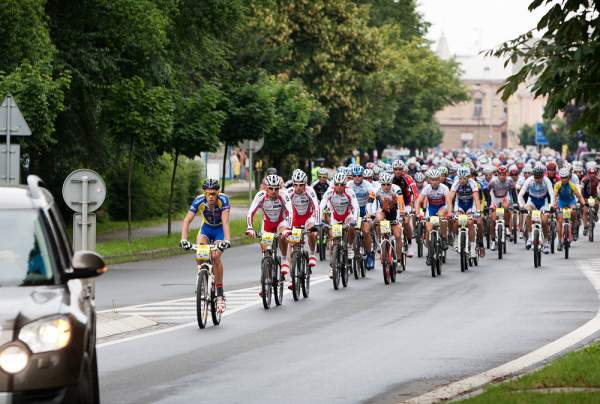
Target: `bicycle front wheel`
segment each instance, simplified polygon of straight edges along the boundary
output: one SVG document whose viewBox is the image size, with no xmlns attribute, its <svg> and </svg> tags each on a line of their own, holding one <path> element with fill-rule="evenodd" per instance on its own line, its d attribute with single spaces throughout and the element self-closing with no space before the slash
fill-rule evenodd
<svg viewBox="0 0 600 404">
<path fill-rule="evenodd" d="M 391 266 L 391 262 L 389 262 L 389 251 L 391 247 L 389 241 L 383 240 L 381 247 L 381 254 L 382 268 L 384 283 L 386 285 L 390 283 L 390 271 L 392 270 Z"/>
<path fill-rule="evenodd" d="M 204 329 L 206 326 L 208 318 L 209 304 L 209 294 L 208 275 L 208 271 L 205 269 L 201 269 L 198 273 L 196 293 L 196 305 L 197 319 L 198 325 L 200 329 Z"/>
<path fill-rule="evenodd" d="M 306 255 L 303 260 L 302 268 L 302 272 L 301 283 L 302 294 L 304 298 L 308 298 L 309 297 L 310 289 L 310 282 L 311 272 L 307 267 L 307 260 Z"/>
<path fill-rule="evenodd" d="M 338 290 L 340 282 L 340 275 L 338 261 L 341 259 L 340 254 L 340 248 L 339 244 L 335 244 L 332 249 L 331 256 L 330 265 L 332 270 L 332 274 L 333 286 L 335 290 Z"/>
<path fill-rule="evenodd" d="M 271 305 L 273 288 L 272 290 L 272 284 L 271 261 L 269 257 L 263 257 L 261 264 L 261 295 L 264 309 L 269 309 Z"/>
<path fill-rule="evenodd" d="M 283 277 L 281 274 L 281 269 L 277 259 L 271 260 L 272 283 L 276 305 L 280 305 L 283 303 L 284 281 Z"/>
<path fill-rule="evenodd" d="M 292 264 L 291 267 L 292 293 L 294 301 L 298 301 L 300 297 L 301 281 L 301 267 L 302 263 L 301 262 L 302 258 L 300 252 L 295 252 L 292 254 L 291 261 Z"/>
<path fill-rule="evenodd" d="M 213 325 L 219 325 L 222 317 L 222 314 L 217 311 L 217 301 L 216 290 L 214 286 L 215 285 L 211 285 L 210 290 L 211 313 Z"/>
</svg>

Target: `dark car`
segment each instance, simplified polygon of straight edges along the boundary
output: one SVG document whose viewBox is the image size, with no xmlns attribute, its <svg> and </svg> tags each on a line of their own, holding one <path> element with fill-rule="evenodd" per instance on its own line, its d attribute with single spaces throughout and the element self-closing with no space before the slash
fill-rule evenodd
<svg viewBox="0 0 600 404">
<path fill-rule="evenodd" d="M 28 186 L 0 186 L 0 404 L 9 403 L 99 403 L 98 381 L 95 342 L 96 325 L 92 278 L 107 271 L 102 259 L 94 253 L 81 251 L 73 254 L 60 213 L 50 192 L 46 190 L 38 177 L 28 176 Z"/>
</svg>

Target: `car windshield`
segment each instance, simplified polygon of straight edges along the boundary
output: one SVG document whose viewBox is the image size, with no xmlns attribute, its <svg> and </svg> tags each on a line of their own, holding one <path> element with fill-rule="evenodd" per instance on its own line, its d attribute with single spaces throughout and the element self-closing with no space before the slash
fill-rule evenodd
<svg viewBox="0 0 600 404">
<path fill-rule="evenodd" d="M 49 284 L 53 284 L 53 274 L 51 257 L 47 241 L 44 223 L 41 218 L 39 212 L 34 210 L 5 210 L 0 212 L 0 286 L 23 286 Z"/>
</svg>

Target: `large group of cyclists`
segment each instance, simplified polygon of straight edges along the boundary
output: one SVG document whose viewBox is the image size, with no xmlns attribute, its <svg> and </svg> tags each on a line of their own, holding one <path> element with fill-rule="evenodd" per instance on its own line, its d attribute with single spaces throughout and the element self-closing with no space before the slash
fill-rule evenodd
<svg viewBox="0 0 600 404">
<path fill-rule="evenodd" d="M 595 162 L 567 161 L 554 154 L 544 155 L 513 151 L 495 153 L 488 151 L 474 155 L 463 150 L 395 160 L 390 163 L 378 161 L 332 168 L 320 167 L 311 172 L 311 179 L 302 169 L 296 169 L 287 181 L 279 175 L 276 168 L 269 168 L 248 210 L 246 236 L 258 238 L 262 256 L 260 277 L 261 285 L 260 295 L 265 309 L 282 303 L 285 286 L 291 290 L 294 300 L 309 296 L 312 270 L 319 260 L 329 259 L 329 276 L 335 289 L 347 286 L 350 278 L 363 278 L 379 263 L 385 284 L 394 283 L 398 274 L 406 270 L 414 256 L 424 258 L 432 277 L 440 276 L 449 250 L 458 253 L 461 272 L 467 271 L 488 253 L 502 259 L 510 245 L 522 240 L 524 248 L 532 251 L 534 267 L 540 267 L 542 254 L 561 253 L 568 259 L 571 246 L 582 235 L 593 241 L 595 224 L 598 218 L 599 181 Z M 219 180 L 209 178 L 204 181 L 202 194 L 195 198 L 184 221 L 180 246 L 185 249 L 195 249 L 198 266 L 197 300 L 200 327 L 205 327 L 207 312 L 211 311 L 216 325 L 225 309 L 221 255 L 230 245 L 229 198 L 220 191 Z M 188 242 L 189 224 L 199 214 L 203 223 L 195 244 Z M 254 218 L 259 211 L 263 219 L 259 232 L 255 231 Z"/>
</svg>

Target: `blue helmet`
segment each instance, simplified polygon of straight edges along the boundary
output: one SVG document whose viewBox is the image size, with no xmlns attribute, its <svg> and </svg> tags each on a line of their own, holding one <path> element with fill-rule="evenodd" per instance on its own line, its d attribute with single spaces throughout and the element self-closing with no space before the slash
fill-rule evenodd
<svg viewBox="0 0 600 404">
<path fill-rule="evenodd" d="M 352 175 L 355 176 L 362 176 L 363 174 L 364 168 L 360 165 L 355 165 L 352 169 Z"/>
</svg>

